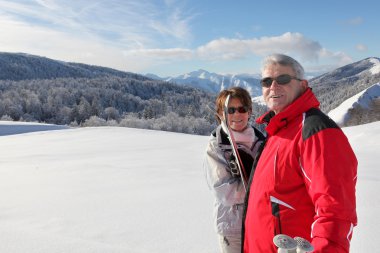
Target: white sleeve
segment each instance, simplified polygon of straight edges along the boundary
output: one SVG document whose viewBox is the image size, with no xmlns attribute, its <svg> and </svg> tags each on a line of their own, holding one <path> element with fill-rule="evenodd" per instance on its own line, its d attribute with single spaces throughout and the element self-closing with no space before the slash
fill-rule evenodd
<svg viewBox="0 0 380 253">
<path fill-rule="evenodd" d="M 206 177 L 209 187 L 219 202 L 226 206 L 232 206 L 237 204 L 241 204 L 244 202 L 245 192 L 240 177 L 233 177 L 228 170 L 228 164 L 223 156 L 223 152 L 218 146 L 215 139 L 211 139 L 207 147 L 206 151 L 206 155 L 204 165 L 206 172 Z"/>
</svg>

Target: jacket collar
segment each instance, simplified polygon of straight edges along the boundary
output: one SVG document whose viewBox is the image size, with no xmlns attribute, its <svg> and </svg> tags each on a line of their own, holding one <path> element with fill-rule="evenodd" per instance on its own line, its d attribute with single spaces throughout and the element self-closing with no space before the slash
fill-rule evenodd
<svg viewBox="0 0 380 253">
<path fill-rule="evenodd" d="M 312 108 L 319 108 L 320 103 L 319 102 L 310 88 L 308 88 L 301 96 L 294 101 L 280 113 L 276 114 L 272 111 L 267 112 L 256 120 L 257 123 L 262 124 L 264 123 L 267 124 L 266 130 L 269 136 L 273 135 L 277 132 L 282 128 L 287 126 L 287 124 L 299 115 L 308 110 Z"/>
</svg>

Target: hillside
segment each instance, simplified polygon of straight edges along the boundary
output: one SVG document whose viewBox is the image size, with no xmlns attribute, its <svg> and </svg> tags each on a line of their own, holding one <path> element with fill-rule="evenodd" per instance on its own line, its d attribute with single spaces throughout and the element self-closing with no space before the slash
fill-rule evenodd
<svg viewBox="0 0 380 253">
<path fill-rule="evenodd" d="M 222 75 L 201 70 L 192 72 L 173 78 L 160 78 L 152 74 L 145 76 L 98 66 L 64 62 L 22 53 L 0 53 L 0 119 L 42 122 L 65 125 L 96 126 L 114 125 L 208 135 L 215 126 L 216 122 L 212 111 L 207 109 L 207 105 L 212 105 L 218 92 L 222 89 L 234 86 L 242 86 L 249 90 L 254 98 L 253 114 L 252 118 L 256 118 L 266 111 L 266 106 L 261 103 L 256 94 L 262 94 L 258 76 L 245 74 L 235 75 Z M 349 98 L 357 94 L 375 83 L 380 82 L 380 58 L 371 57 L 345 66 L 310 80 L 310 84 L 321 103 L 321 109 L 327 113 Z M 350 124 L 360 124 L 367 121 L 358 121 Z"/>
<path fill-rule="evenodd" d="M 345 101 L 336 108 L 330 111 L 328 115 L 336 122 L 341 126 L 350 126 L 368 123 L 376 121 L 380 121 L 380 83 L 377 83 L 368 88 Z"/>
<path fill-rule="evenodd" d="M 328 73 L 326 73 L 318 77 L 313 78 L 309 81 L 310 85 L 320 101 L 322 111 L 328 112 L 340 105 L 344 101 L 355 95 L 376 83 L 380 82 L 380 58 L 372 57 L 342 67 Z"/>
<path fill-rule="evenodd" d="M 0 53 L 0 118 L 19 121 L 33 121 L 65 125 L 97 126 L 104 125 L 115 125 L 208 135 L 215 126 L 215 122 L 213 114 L 205 108 L 214 99 L 214 95 L 195 88 L 152 79 L 139 75 L 96 66 L 58 61 L 42 57 L 24 54 Z"/>
<path fill-rule="evenodd" d="M 99 77 L 114 76 L 126 78 L 131 78 L 139 80 L 148 80 L 144 76 L 132 73 L 120 71 L 109 68 L 76 63 L 72 63 L 49 59 L 49 58 L 22 53 L 10 53 L 0 52 L 0 80 L 15 80 L 13 81 L 36 79 L 74 78 L 94 78 Z"/>
</svg>

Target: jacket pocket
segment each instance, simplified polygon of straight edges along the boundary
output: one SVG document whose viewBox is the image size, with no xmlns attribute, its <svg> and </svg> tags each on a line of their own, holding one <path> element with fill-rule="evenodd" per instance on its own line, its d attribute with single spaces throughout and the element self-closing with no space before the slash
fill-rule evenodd
<svg viewBox="0 0 380 253">
<path fill-rule="evenodd" d="M 271 208 L 272 215 L 274 227 L 274 235 L 281 234 L 282 234 L 281 218 L 280 213 L 281 215 L 281 210 L 285 209 L 289 209 L 296 210 L 292 206 L 281 200 L 273 196 L 270 196 Z"/>
</svg>

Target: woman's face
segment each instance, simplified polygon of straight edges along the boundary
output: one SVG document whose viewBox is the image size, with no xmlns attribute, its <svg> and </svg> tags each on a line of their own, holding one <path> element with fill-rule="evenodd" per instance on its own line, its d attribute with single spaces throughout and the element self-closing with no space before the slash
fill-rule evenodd
<svg viewBox="0 0 380 253">
<path fill-rule="evenodd" d="M 241 132 L 242 131 L 247 127 L 251 112 L 249 109 L 244 112 L 239 112 L 239 107 L 241 111 L 244 106 L 238 98 L 231 98 L 229 102 L 229 104 L 228 108 L 230 108 L 230 113 L 228 114 L 228 123 L 231 129 L 235 131 Z M 236 108 L 234 109 L 231 110 L 231 108 Z M 231 113 L 233 111 L 235 113 Z"/>
</svg>

